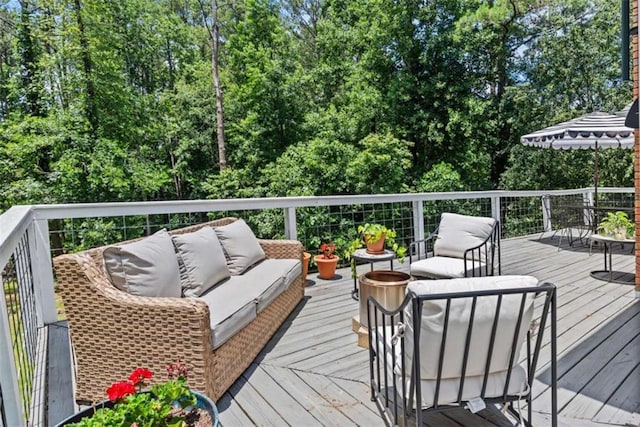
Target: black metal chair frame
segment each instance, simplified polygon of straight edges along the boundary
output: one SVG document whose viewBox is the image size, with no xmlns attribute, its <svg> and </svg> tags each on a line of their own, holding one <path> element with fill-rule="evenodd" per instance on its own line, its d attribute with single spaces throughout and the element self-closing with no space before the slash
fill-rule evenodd
<svg viewBox="0 0 640 427">
<path fill-rule="evenodd" d="M 420 381 L 413 381 L 420 370 L 420 327 L 423 302 L 429 300 L 446 300 L 446 308 L 443 333 L 438 362 L 438 368 L 433 405 L 426 409 L 415 410 L 415 425 L 422 426 L 425 413 L 463 407 L 468 403 L 462 397 L 469 354 L 474 315 L 478 298 L 495 296 L 497 300 L 483 381 L 481 397 L 488 404 L 503 403 L 515 418 L 522 416 L 508 402 L 525 400 L 527 404 L 527 419 L 523 421 L 526 426 L 531 426 L 532 412 L 532 387 L 547 321 L 550 316 L 551 426 L 557 427 L 557 392 L 556 289 L 554 284 L 545 283 L 536 287 L 472 291 L 455 293 L 444 293 L 419 296 L 410 291 L 398 309 L 391 311 L 385 310 L 372 296 L 368 299 L 367 308 L 369 340 L 371 401 L 375 401 L 387 425 L 409 425 L 415 406 L 420 409 L 422 400 Z M 463 362 L 458 392 L 458 400 L 454 403 L 438 404 L 438 395 L 440 388 L 449 314 L 452 299 L 473 298 L 464 351 Z M 502 396 L 484 398 L 503 295 L 522 294 L 522 300 L 510 352 L 510 361 Z M 526 349 L 528 393 L 524 395 L 508 395 L 508 387 L 514 363 L 514 358 L 518 356 L 517 339 L 525 307 L 525 301 L 528 293 L 545 299 L 539 320 L 537 336 L 533 340 L 531 328 L 526 334 Z M 405 311 L 407 307 L 411 310 L 412 318 L 414 350 L 408 366 L 401 324 L 407 321 Z M 391 341 L 393 347 L 400 345 L 401 361 L 397 360 L 395 348 L 382 348 L 380 341 L 384 347 L 394 338 L 400 341 Z M 400 362 L 400 377 L 392 371 Z M 377 333 L 382 333 L 382 339 L 375 339 Z M 390 353 L 391 367 L 388 362 Z"/>
<path fill-rule="evenodd" d="M 491 276 L 495 275 L 495 268 L 496 250 L 497 252 L 497 265 L 498 275 L 501 274 L 500 224 L 497 219 L 489 236 L 483 242 L 476 246 L 465 250 L 463 259 L 464 259 L 465 272 L 464 277 L 470 277 Z M 410 265 L 414 257 L 420 260 L 434 256 L 434 245 L 438 235 L 439 226 L 434 232 L 424 239 L 416 241 L 410 243 L 408 250 Z M 486 254 L 486 259 L 484 263 L 482 254 Z M 471 266 L 469 270 L 469 262 Z"/>
<path fill-rule="evenodd" d="M 551 222 L 553 232 L 551 239 L 558 233 L 560 233 L 560 238 L 558 244 L 558 249 L 560 249 L 564 235 L 566 236 L 570 247 L 572 247 L 575 240 L 579 240 L 583 244 L 589 239 L 589 235 L 596 231 L 597 221 L 597 211 L 591 204 L 585 201 L 581 203 L 563 203 L 557 202 L 555 198 L 548 195 L 543 197 L 548 197 L 547 216 Z M 574 229 L 578 233 L 574 237 Z M 545 234 L 543 232 L 541 237 Z"/>
</svg>

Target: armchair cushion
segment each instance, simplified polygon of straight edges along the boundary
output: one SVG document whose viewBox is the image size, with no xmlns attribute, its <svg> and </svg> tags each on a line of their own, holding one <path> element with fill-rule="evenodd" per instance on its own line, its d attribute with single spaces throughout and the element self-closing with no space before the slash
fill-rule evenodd
<svg viewBox="0 0 640 427">
<path fill-rule="evenodd" d="M 440 351 L 446 307 L 446 300 L 425 300 L 422 309 L 420 341 L 420 377 L 424 380 L 433 380 L 437 378 L 438 368 L 438 356 Z M 538 280 L 530 276 L 493 276 L 487 277 L 410 282 L 406 291 L 412 291 L 418 295 L 442 293 L 451 293 L 480 290 L 533 287 L 538 285 Z M 472 302 L 471 298 L 452 299 L 443 361 L 442 378 L 459 378 L 461 374 L 466 336 L 468 328 Z M 478 297 L 473 324 L 473 331 L 470 344 L 470 356 L 466 372 L 466 376 L 483 376 L 487 357 L 476 357 L 472 355 L 487 355 L 491 339 L 491 334 L 497 303 L 497 296 Z M 521 302 L 522 295 L 505 295 L 502 300 L 493 353 L 491 357 L 490 374 L 508 370 L 511 346 Z M 530 294 L 526 298 L 524 312 L 517 338 L 516 352 L 519 352 L 533 315 L 533 298 Z M 413 352 L 413 336 L 412 325 L 409 321 L 406 344 L 408 355 Z M 516 353 L 513 366 L 519 357 Z"/>
<path fill-rule="evenodd" d="M 216 284 L 230 276 L 224 252 L 215 232 L 212 227 L 204 227 L 194 232 L 173 235 L 172 238 L 177 250 L 178 261 L 183 294 L 189 297 L 196 297 L 201 295 Z"/>
<path fill-rule="evenodd" d="M 215 231 L 221 243 L 225 253 L 229 270 L 232 275 L 238 275 L 243 273 L 250 267 L 264 259 L 266 256 L 263 250 L 250 227 L 241 219 L 224 226 L 215 227 Z"/>
<path fill-rule="evenodd" d="M 421 277 L 435 279 L 458 278 L 465 277 L 465 270 L 464 259 L 440 256 L 433 257 L 424 259 L 411 263 L 410 268 L 410 274 L 414 277 Z M 467 268 L 468 276 L 478 276 L 482 275 L 482 270 L 487 267 L 485 263 L 467 261 Z"/>
<path fill-rule="evenodd" d="M 402 348 L 400 342 L 393 344 L 392 339 L 393 333 L 390 327 L 386 326 L 386 334 L 382 334 L 382 327 L 376 328 L 374 339 L 379 343 L 377 348 L 384 349 L 387 367 L 392 367 L 395 375 L 401 376 L 400 359 L 402 355 Z M 438 399 L 438 405 L 446 405 L 457 401 L 461 378 L 457 378 L 443 378 L 440 384 Z M 525 395 L 528 391 L 527 373 L 521 365 L 515 365 L 512 370 L 508 388 L 508 395 Z M 490 373 L 487 377 L 487 383 L 484 397 L 497 397 L 502 395 L 504 391 L 504 385 L 506 381 L 507 370 Z M 468 400 L 481 396 L 484 375 L 466 376 L 461 400 Z M 423 410 L 432 406 L 435 401 L 436 379 L 420 379 Z M 395 356 L 391 355 L 391 351 L 395 352 Z"/>
<path fill-rule="evenodd" d="M 140 240 L 125 244 L 107 247 L 103 253 L 104 264 L 107 277 L 115 287 L 132 295 L 154 297 L 180 297 L 181 293 L 179 268 L 173 244 L 170 236 L 164 228 L 154 234 Z"/>
<path fill-rule="evenodd" d="M 465 250 L 480 245 L 491 235 L 496 219 L 487 217 L 478 217 L 462 215 L 451 213 L 443 213 L 439 225 L 437 238 L 434 244 L 434 255 L 458 258 L 463 258 Z M 482 254 L 482 260 L 486 259 L 486 254 Z"/>
</svg>

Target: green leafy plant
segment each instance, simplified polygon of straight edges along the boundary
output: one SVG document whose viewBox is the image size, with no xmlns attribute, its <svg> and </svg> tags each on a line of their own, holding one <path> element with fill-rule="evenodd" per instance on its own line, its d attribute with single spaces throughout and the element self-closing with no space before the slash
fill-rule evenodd
<svg viewBox="0 0 640 427">
<path fill-rule="evenodd" d="M 356 265 L 355 260 L 351 256 L 356 250 L 361 248 L 367 244 L 372 244 L 377 242 L 385 236 L 385 247 L 393 251 L 401 263 L 404 262 L 407 249 L 405 246 L 398 244 L 395 240 L 397 234 L 395 230 L 378 223 L 366 223 L 366 224 L 358 226 L 357 230 L 358 234 L 358 238 L 354 239 L 347 248 L 344 253 L 345 259 L 350 261 L 351 270 L 353 279 L 357 277 Z"/>
<path fill-rule="evenodd" d="M 604 235 L 611 236 L 615 238 L 622 239 L 635 234 L 635 224 L 629 220 L 627 213 L 620 211 L 614 212 L 608 212 L 606 217 L 602 219 L 602 220 L 598 226 L 598 232 Z"/>
<path fill-rule="evenodd" d="M 145 385 L 145 380 L 152 378 L 152 372 L 144 368 L 138 368 L 131 373 L 128 380 L 114 383 L 106 390 L 109 400 L 116 403 L 112 408 L 101 408 L 96 410 L 92 416 L 71 425 L 79 427 L 114 426 L 133 426 L 158 427 L 162 426 L 177 427 L 183 427 L 187 425 L 185 419 L 186 414 L 184 410 L 190 407 L 195 407 L 197 400 L 195 395 L 186 384 L 187 370 L 179 361 L 175 364 L 170 364 L 167 369 L 170 380 L 164 383 L 152 386 L 148 392 L 142 392 Z"/>
</svg>

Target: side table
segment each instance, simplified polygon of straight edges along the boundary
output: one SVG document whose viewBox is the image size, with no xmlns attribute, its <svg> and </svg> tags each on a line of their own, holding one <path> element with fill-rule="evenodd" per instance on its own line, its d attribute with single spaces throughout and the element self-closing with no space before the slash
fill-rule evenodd
<svg viewBox="0 0 640 427">
<path fill-rule="evenodd" d="M 599 280 L 616 283 L 630 285 L 635 285 L 635 275 L 636 274 L 613 270 L 612 261 L 612 254 L 613 250 L 612 245 L 615 243 L 628 244 L 635 245 L 635 239 L 616 239 L 612 237 L 595 234 L 589 237 L 595 241 L 602 243 L 604 248 L 604 270 L 599 270 L 591 271 L 590 275 Z"/>
<path fill-rule="evenodd" d="M 369 263 L 370 265 L 371 271 L 373 271 L 373 263 L 380 261 L 390 261 L 390 270 L 393 270 L 393 259 L 395 258 L 395 254 L 393 251 L 385 249 L 383 253 L 379 254 L 371 254 L 366 251 L 363 247 L 362 249 L 358 249 L 351 254 L 351 258 L 355 261 L 357 266 L 358 261 L 364 263 Z M 357 285 L 358 278 L 354 276 L 353 283 L 352 298 L 359 301 L 359 293 Z"/>
</svg>

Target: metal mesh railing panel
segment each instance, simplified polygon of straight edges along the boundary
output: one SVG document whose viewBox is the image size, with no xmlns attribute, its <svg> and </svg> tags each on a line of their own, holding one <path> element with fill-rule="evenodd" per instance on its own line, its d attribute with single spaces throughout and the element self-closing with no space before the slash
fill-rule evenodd
<svg viewBox="0 0 640 427">
<path fill-rule="evenodd" d="M 25 415 L 29 414 L 34 381 L 34 374 L 38 335 L 38 325 L 34 287 L 34 283 L 31 266 L 31 260 L 29 256 L 29 246 L 28 235 L 24 233 L 11 258 L 2 269 L 2 279 L 3 291 L 8 313 L 8 323 L 11 334 L 16 374 L 18 381 L 18 387 Z"/>
</svg>

